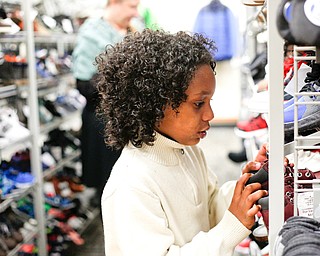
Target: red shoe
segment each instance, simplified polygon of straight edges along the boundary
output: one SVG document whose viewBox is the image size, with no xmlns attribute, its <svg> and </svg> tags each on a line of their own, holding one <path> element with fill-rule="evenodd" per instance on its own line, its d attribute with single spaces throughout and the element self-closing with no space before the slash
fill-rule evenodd
<svg viewBox="0 0 320 256">
<path fill-rule="evenodd" d="M 243 138 L 247 138 L 255 136 L 260 136 L 264 134 L 268 131 L 268 126 L 265 120 L 262 116 L 261 114 L 256 117 L 252 117 L 251 119 L 237 122 L 235 129 L 235 133 L 239 136 Z"/>
<path fill-rule="evenodd" d="M 249 247 L 250 247 L 250 243 L 252 240 L 248 237 L 246 238 L 235 247 L 235 250 L 236 252 L 241 254 L 242 255 L 249 255 L 250 250 Z"/>
</svg>

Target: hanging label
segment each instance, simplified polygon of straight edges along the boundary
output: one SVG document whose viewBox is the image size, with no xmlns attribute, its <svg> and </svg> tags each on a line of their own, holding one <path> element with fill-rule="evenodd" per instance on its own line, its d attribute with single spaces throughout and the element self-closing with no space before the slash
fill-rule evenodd
<svg viewBox="0 0 320 256">
<path fill-rule="evenodd" d="M 314 197 L 313 192 L 305 192 L 301 193 L 298 193 L 298 200 L 297 200 L 299 216 L 301 216 L 313 218 L 314 201 Z"/>
</svg>

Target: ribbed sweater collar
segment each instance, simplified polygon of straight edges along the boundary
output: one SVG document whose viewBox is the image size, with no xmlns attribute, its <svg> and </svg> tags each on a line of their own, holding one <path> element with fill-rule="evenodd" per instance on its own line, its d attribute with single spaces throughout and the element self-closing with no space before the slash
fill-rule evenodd
<svg viewBox="0 0 320 256">
<path fill-rule="evenodd" d="M 148 158 L 160 164 L 167 165 L 175 165 L 179 163 L 178 154 L 183 155 L 186 147 L 186 146 L 181 144 L 166 137 L 158 133 L 156 133 L 155 141 L 153 146 L 144 145 L 140 150 L 143 155 Z"/>
</svg>

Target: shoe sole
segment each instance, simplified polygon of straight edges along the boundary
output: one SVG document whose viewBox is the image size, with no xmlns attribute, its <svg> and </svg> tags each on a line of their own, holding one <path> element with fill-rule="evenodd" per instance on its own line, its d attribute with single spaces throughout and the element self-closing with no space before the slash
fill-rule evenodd
<svg viewBox="0 0 320 256">
<path fill-rule="evenodd" d="M 302 133 L 309 130 L 315 130 L 320 128 L 320 112 L 317 112 L 313 114 L 299 120 L 298 123 L 298 127 L 299 133 Z M 286 135 L 292 134 L 294 131 L 294 122 L 289 122 L 291 123 L 285 123 L 284 126 L 284 131 Z"/>
<path fill-rule="evenodd" d="M 259 137 L 266 134 L 268 132 L 268 128 L 259 129 L 257 130 L 248 132 L 240 130 L 239 128 L 235 127 L 234 130 L 235 134 L 240 137 L 243 138 L 248 138 Z"/>
</svg>

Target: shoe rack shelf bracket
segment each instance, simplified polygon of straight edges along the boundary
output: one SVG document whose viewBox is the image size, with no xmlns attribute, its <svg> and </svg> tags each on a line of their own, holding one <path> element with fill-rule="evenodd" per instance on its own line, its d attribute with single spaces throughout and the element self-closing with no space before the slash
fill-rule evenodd
<svg viewBox="0 0 320 256">
<path fill-rule="evenodd" d="M 29 67 L 28 70 L 29 87 L 28 104 L 30 108 L 29 127 L 31 134 L 31 141 L 32 145 L 31 150 L 31 166 L 33 174 L 37 181 L 38 187 L 37 185 L 34 194 L 33 192 L 34 200 L 35 216 L 38 223 L 38 233 L 37 238 L 38 254 L 42 256 L 46 256 L 47 252 L 46 245 L 47 245 L 46 230 L 44 202 L 43 184 L 41 160 L 41 145 L 39 144 L 40 132 L 39 113 L 37 89 L 37 79 L 35 57 L 35 48 L 33 23 L 31 15 L 32 7 L 32 1 L 28 0 L 23 0 L 21 2 L 24 13 L 24 21 L 27 40 L 26 39 L 27 47 L 27 59 Z"/>
<path fill-rule="evenodd" d="M 284 178 L 283 174 L 284 146 L 284 140 L 283 111 L 278 111 L 283 109 L 283 65 L 283 40 L 277 32 L 276 19 L 277 9 L 280 3 L 280 0 L 275 0 L 271 1 L 267 1 L 268 15 L 267 23 L 268 43 L 268 68 L 269 96 L 269 140 L 269 214 L 269 234 L 270 256 L 272 256 L 272 252 L 277 234 L 284 222 L 284 214 L 283 210 L 284 200 Z"/>
<path fill-rule="evenodd" d="M 300 102 L 298 100 L 298 96 L 320 96 L 320 92 L 299 92 L 299 88 L 298 77 L 299 72 L 294 72 L 293 80 L 294 84 L 294 137 L 292 145 L 290 149 L 294 152 L 294 157 L 294 215 L 298 215 L 298 194 L 302 192 L 319 192 L 313 194 L 315 203 L 315 199 L 319 196 L 320 186 L 319 187 L 320 181 L 319 179 L 314 179 L 311 181 L 299 181 L 297 176 L 299 165 L 299 156 L 298 154 L 299 150 L 309 150 L 320 149 L 319 140 L 320 142 L 320 132 L 316 132 L 307 136 L 299 136 L 298 123 L 298 109 L 299 105 L 319 105 L 320 101 Z M 311 46 L 298 46 L 294 45 L 294 70 L 297 71 L 298 69 L 298 62 L 302 60 L 314 60 L 318 63 L 320 63 L 319 59 L 320 55 L 319 51 L 319 47 Z M 316 56 L 299 56 L 299 51 L 314 51 Z M 312 188 L 308 189 L 298 189 L 298 184 L 307 184 L 313 184 Z"/>
</svg>

